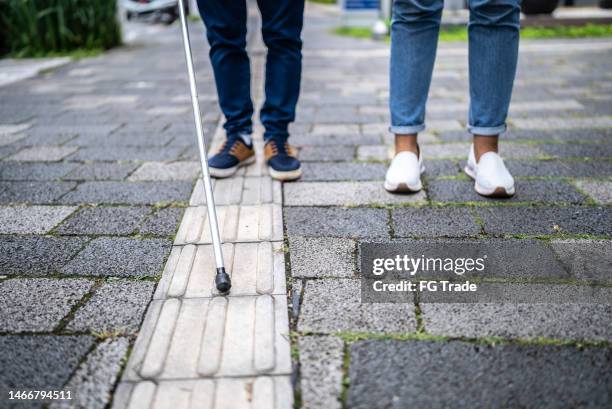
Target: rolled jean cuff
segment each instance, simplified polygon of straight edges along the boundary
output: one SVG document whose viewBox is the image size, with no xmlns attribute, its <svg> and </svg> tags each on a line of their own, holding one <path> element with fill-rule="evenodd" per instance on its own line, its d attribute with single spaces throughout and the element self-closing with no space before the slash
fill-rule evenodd
<svg viewBox="0 0 612 409">
<path fill-rule="evenodd" d="M 395 126 L 393 125 L 389 127 L 389 131 L 397 135 L 407 135 L 419 133 L 425 129 L 425 124 L 418 124 L 420 125 L 400 126 Z"/>
<path fill-rule="evenodd" d="M 489 127 L 483 127 L 468 125 L 468 131 L 473 135 L 492 136 L 501 134 L 505 132 L 507 127 L 505 123 L 499 126 Z"/>
</svg>

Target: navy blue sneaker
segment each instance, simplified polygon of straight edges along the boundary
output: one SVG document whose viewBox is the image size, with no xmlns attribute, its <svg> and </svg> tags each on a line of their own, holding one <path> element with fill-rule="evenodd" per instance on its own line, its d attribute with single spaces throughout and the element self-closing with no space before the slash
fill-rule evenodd
<svg viewBox="0 0 612 409">
<path fill-rule="evenodd" d="M 271 176 L 275 179 L 282 181 L 286 181 L 295 180 L 301 177 L 302 171 L 300 162 L 297 158 L 297 150 L 293 147 L 283 138 L 274 138 L 274 137 L 267 140 L 264 148 L 264 156 Z"/>
<path fill-rule="evenodd" d="M 240 167 L 248 165 L 255 162 L 255 153 L 252 146 L 247 145 L 240 136 L 230 136 L 221 147 L 216 154 L 209 158 L 208 162 L 210 175 L 216 178 L 224 178 L 232 176 Z"/>
</svg>

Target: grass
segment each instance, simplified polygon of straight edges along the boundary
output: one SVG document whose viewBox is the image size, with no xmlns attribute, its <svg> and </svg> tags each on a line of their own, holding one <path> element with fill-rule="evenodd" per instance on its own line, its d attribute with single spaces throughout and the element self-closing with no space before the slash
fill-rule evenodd
<svg viewBox="0 0 612 409">
<path fill-rule="evenodd" d="M 335 4 L 338 2 L 335 0 L 308 0 L 313 3 L 326 4 Z"/>
<path fill-rule="evenodd" d="M 541 27 L 526 27 L 521 30 L 521 38 L 526 39 L 566 38 L 585 38 L 608 37 L 612 36 L 612 24 L 604 25 L 587 24 L 583 26 L 575 26 L 567 27 L 567 26 L 547 28 Z M 468 35 L 466 27 L 443 27 L 440 33 L 440 41 L 448 42 L 455 41 L 467 41 Z M 338 27 L 333 32 L 338 35 L 358 38 L 371 38 L 372 34 L 371 29 L 366 27 Z"/>
<path fill-rule="evenodd" d="M 3 34 L 0 38 L 0 53 L 9 55 L 15 58 L 65 55 L 73 52 L 77 52 L 82 55 L 85 51 L 92 51 L 108 49 L 120 44 L 121 40 L 119 25 L 116 16 L 116 2 L 112 0 L 100 0 L 96 1 L 82 0 L 1 0 L 0 5 L 0 23 L 3 28 Z"/>
</svg>

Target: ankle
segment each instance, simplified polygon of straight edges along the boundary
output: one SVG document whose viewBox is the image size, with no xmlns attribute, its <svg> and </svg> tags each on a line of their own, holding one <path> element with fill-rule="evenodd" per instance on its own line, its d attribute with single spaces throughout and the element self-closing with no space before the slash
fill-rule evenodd
<svg viewBox="0 0 612 409">
<path fill-rule="evenodd" d="M 409 135 L 395 135 L 395 153 L 397 154 L 401 152 L 410 152 L 414 153 L 418 155 L 419 151 L 419 148 L 417 140 L 417 134 L 413 134 Z"/>
<path fill-rule="evenodd" d="M 487 135 L 474 135 L 474 151 L 476 162 L 480 160 L 481 156 L 489 152 L 493 152 L 498 153 L 499 148 L 498 145 L 498 135 L 493 135 L 489 136 Z"/>
</svg>

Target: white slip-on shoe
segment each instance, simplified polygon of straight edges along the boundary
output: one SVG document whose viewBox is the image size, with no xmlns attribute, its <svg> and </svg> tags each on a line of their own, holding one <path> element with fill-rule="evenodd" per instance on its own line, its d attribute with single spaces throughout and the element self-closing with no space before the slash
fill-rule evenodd
<svg viewBox="0 0 612 409">
<path fill-rule="evenodd" d="M 467 175 L 475 180 L 475 191 L 482 196 L 503 198 L 513 196 L 515 192 L 514 179 L 506 167 L 502 158 L 496 152 L 488 152 L 482 155 L 478 163 L 476 162 L 473 145 L 471 145 L 467 163 L 464 169 Z"/>
<path fill-rule="evenodd" d="M 422 189 L 421 175 L 425 169 L 422 162 L 422 153 L 419 151 L 419 157 L 413 152 L 404 151 L 395 155 L 387 172 L 384 184 L 384 189 L 390 192 L 406 193 L 417 192 Z"/>
</svg>

